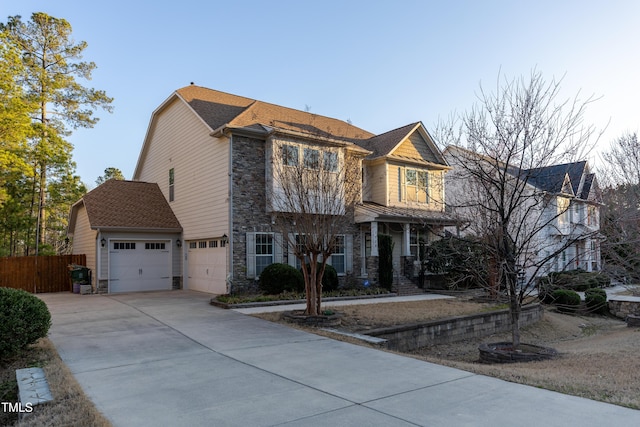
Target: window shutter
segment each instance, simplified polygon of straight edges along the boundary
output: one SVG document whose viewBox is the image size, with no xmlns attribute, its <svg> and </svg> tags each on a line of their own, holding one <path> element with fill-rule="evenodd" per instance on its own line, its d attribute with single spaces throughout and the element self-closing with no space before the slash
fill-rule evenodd
<svg viewBox="0 0 640 427">
<path fill-rule="evenodd" d="M 345 268 L 346 272 L 353 272 L 353 235 L 347 234 L 349 235 L 345 235 Z"/>
<path fill-rule="evenodd" d="M 246 233 L 246 254 L 247 278 L 255 278 L 256 265 L 255 264 L 255 233 Z"/>
<path fill-rule="evenodd" d="M 287 248 L 288 250 L 288 256 L 287 261 L 289 265 L 295 268 L 297 263 L 296 264 L 296 259 L 297 259 L 294 254 L 294 248 L 293 248 L 290 243 Z M 289 242 L 295 242 L 295 236 L 293 233 L 289 233 Z"/>
<path fill-rule="evenodd" d="M 274 259 L 273 257 L 274 263 L 282 263 L 283 261 L 283 235 L 280 233 L 274 233 L 274 240 L 273 245 L 274 249 Z"/>
<path fill-rule="evenodd" d="M 398 201 L 402 201 L 402 168 L 400 167 L 398 167 Z"/>
</svg>

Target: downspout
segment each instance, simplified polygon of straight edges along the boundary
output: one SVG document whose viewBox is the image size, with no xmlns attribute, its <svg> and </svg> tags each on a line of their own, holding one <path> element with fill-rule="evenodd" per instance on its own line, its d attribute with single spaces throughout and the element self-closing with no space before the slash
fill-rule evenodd
<svg viewBox="0 0 640 427">
<path fill-rule="evenodd" d="M 232 288 L 234 276 L 233 271 L 233 247 L 234 243 L 233 224 L 233 134 L 229 132 L 229 166 L 228 164 L 229 190 L 228 197 L 229 201 L 228 205 L 229 207 L 228 216 L 229 214 L 228 225 L 229 228 L 228 233 L 228 249 L 227 247 L 228 254 L 226 283 L 227 287 L 227 293 L 231 294 L 233 290 Z"/>
<path fill-rule="evenodd" d="M 96 283 L 95 282 L 96 287 L 95 289 L 97 294 L 99 289 L 99 285 L 100 277 L 102 277 L 101 253 L 100 240 L 101 242 L 101 231 L 98 227 L 95 244 L 96 254 L 96 274 L 94 275 Z M 107 288 L 108 290 L 108 283 Z"/>
</svg>

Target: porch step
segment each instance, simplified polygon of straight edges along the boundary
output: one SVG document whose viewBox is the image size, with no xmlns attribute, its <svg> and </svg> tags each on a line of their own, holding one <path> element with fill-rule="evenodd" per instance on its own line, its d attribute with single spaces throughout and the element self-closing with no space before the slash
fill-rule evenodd
<svg viewBox="0 0 640 427">
<path fill-rule="evenodd" d="M 409 279 L 403 276 L 396 278 L 395 282 L 392 288 L 399 296 L 421 295 L 425 293 L 423 289 L 421 289 L 413 282 Z"/>
</svg>

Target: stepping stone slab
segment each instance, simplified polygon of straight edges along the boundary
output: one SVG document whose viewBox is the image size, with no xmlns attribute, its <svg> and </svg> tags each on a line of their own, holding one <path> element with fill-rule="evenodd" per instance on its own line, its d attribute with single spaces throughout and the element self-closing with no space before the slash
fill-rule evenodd
<svg viewBox="0 0 640 427">
<path fill-rule="evenodd" d="M 48 402 L 53 400 L 44 372 L 41 368 L 26 368 L 16 370 L 16 377 L 18 385 L 19 395 L 19 399 L 22 404 L 31 403 L 32 406 Z"/>
</svg>

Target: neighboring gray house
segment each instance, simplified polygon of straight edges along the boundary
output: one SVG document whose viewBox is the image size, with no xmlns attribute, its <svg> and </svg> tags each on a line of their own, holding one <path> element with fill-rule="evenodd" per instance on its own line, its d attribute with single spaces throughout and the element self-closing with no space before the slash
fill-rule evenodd
<svg viewBox="0 0 640 427">
<path fill-rule="evenodd" d="M 274 222 L 266 195 L 274 156 L 281 156 L 283 145 L 300 156 L 322 156 L 328 152 L 338 160 L 349 150 L 358 153 L 359 163 L 349 166 L 362 168 L 361 195 L 351 226 L 341 236 L 335 252 L 328 261 L 336 268 L 342 280 L 377 281 L 378 233 L 390 234 L 395 241 L 394 262 L 397 277 L 414 275 L 414 262 L 419 255 L 418 245 L 436 237 L 435 233 L 451 221 L 444 211 L 444 175 L 450 168 L 423 125 L 417 122 L 378 136 L 343 121 L 192 85 L 176 91 L 153 112 L 133 177 L 134 181 L 156 183 L 182 228 L 180 249 L 173 243 L 171 251 L 182 253 L 173 273 L 180 272 L 183 288 L 218 294 L 252 288 L 265 265 L 276 262 L 296 263 Z M 83 248 L 74 246 L 74 252 L 83 252 Z M 78 231 L 73 241 L 78 242 Z"/>
<path fill-rule="evenodd" d="M 602 200 L 596 177 L 586 161 L 561 164 L 532 169 L 521 169 L 487 158 L 487 173 L 506 172 L 514 179 L 525 184 L 523 194 L 524 203 L 517 202 L 518 209 L 514 210 L 512 220 L 522 242 L 520 263 L 522 279 L 545 275 L 551 271 L 582 269 L 586 271 L 599 271 L 601 267 L 600 252 L 600 208 Z M 460 147 L 448 146 L 443 153 L 453 168 L 446 185 L 447 199 L 459 222 L 457 232 L 452 227 L 449 231 L 480 236 L 486 231 L 491 214 L 475 206 L 478 197 L 483 197 L 483 190 L 474 191 L 474 186 L 468 181 L 472 179 L 458 162 L 470 162 L 482 165 L 483 157 Z M 504 185 L 510 185 L 505 178 Z M 510 195 L 508 188 L 504 194 Z"/>
</svg>

